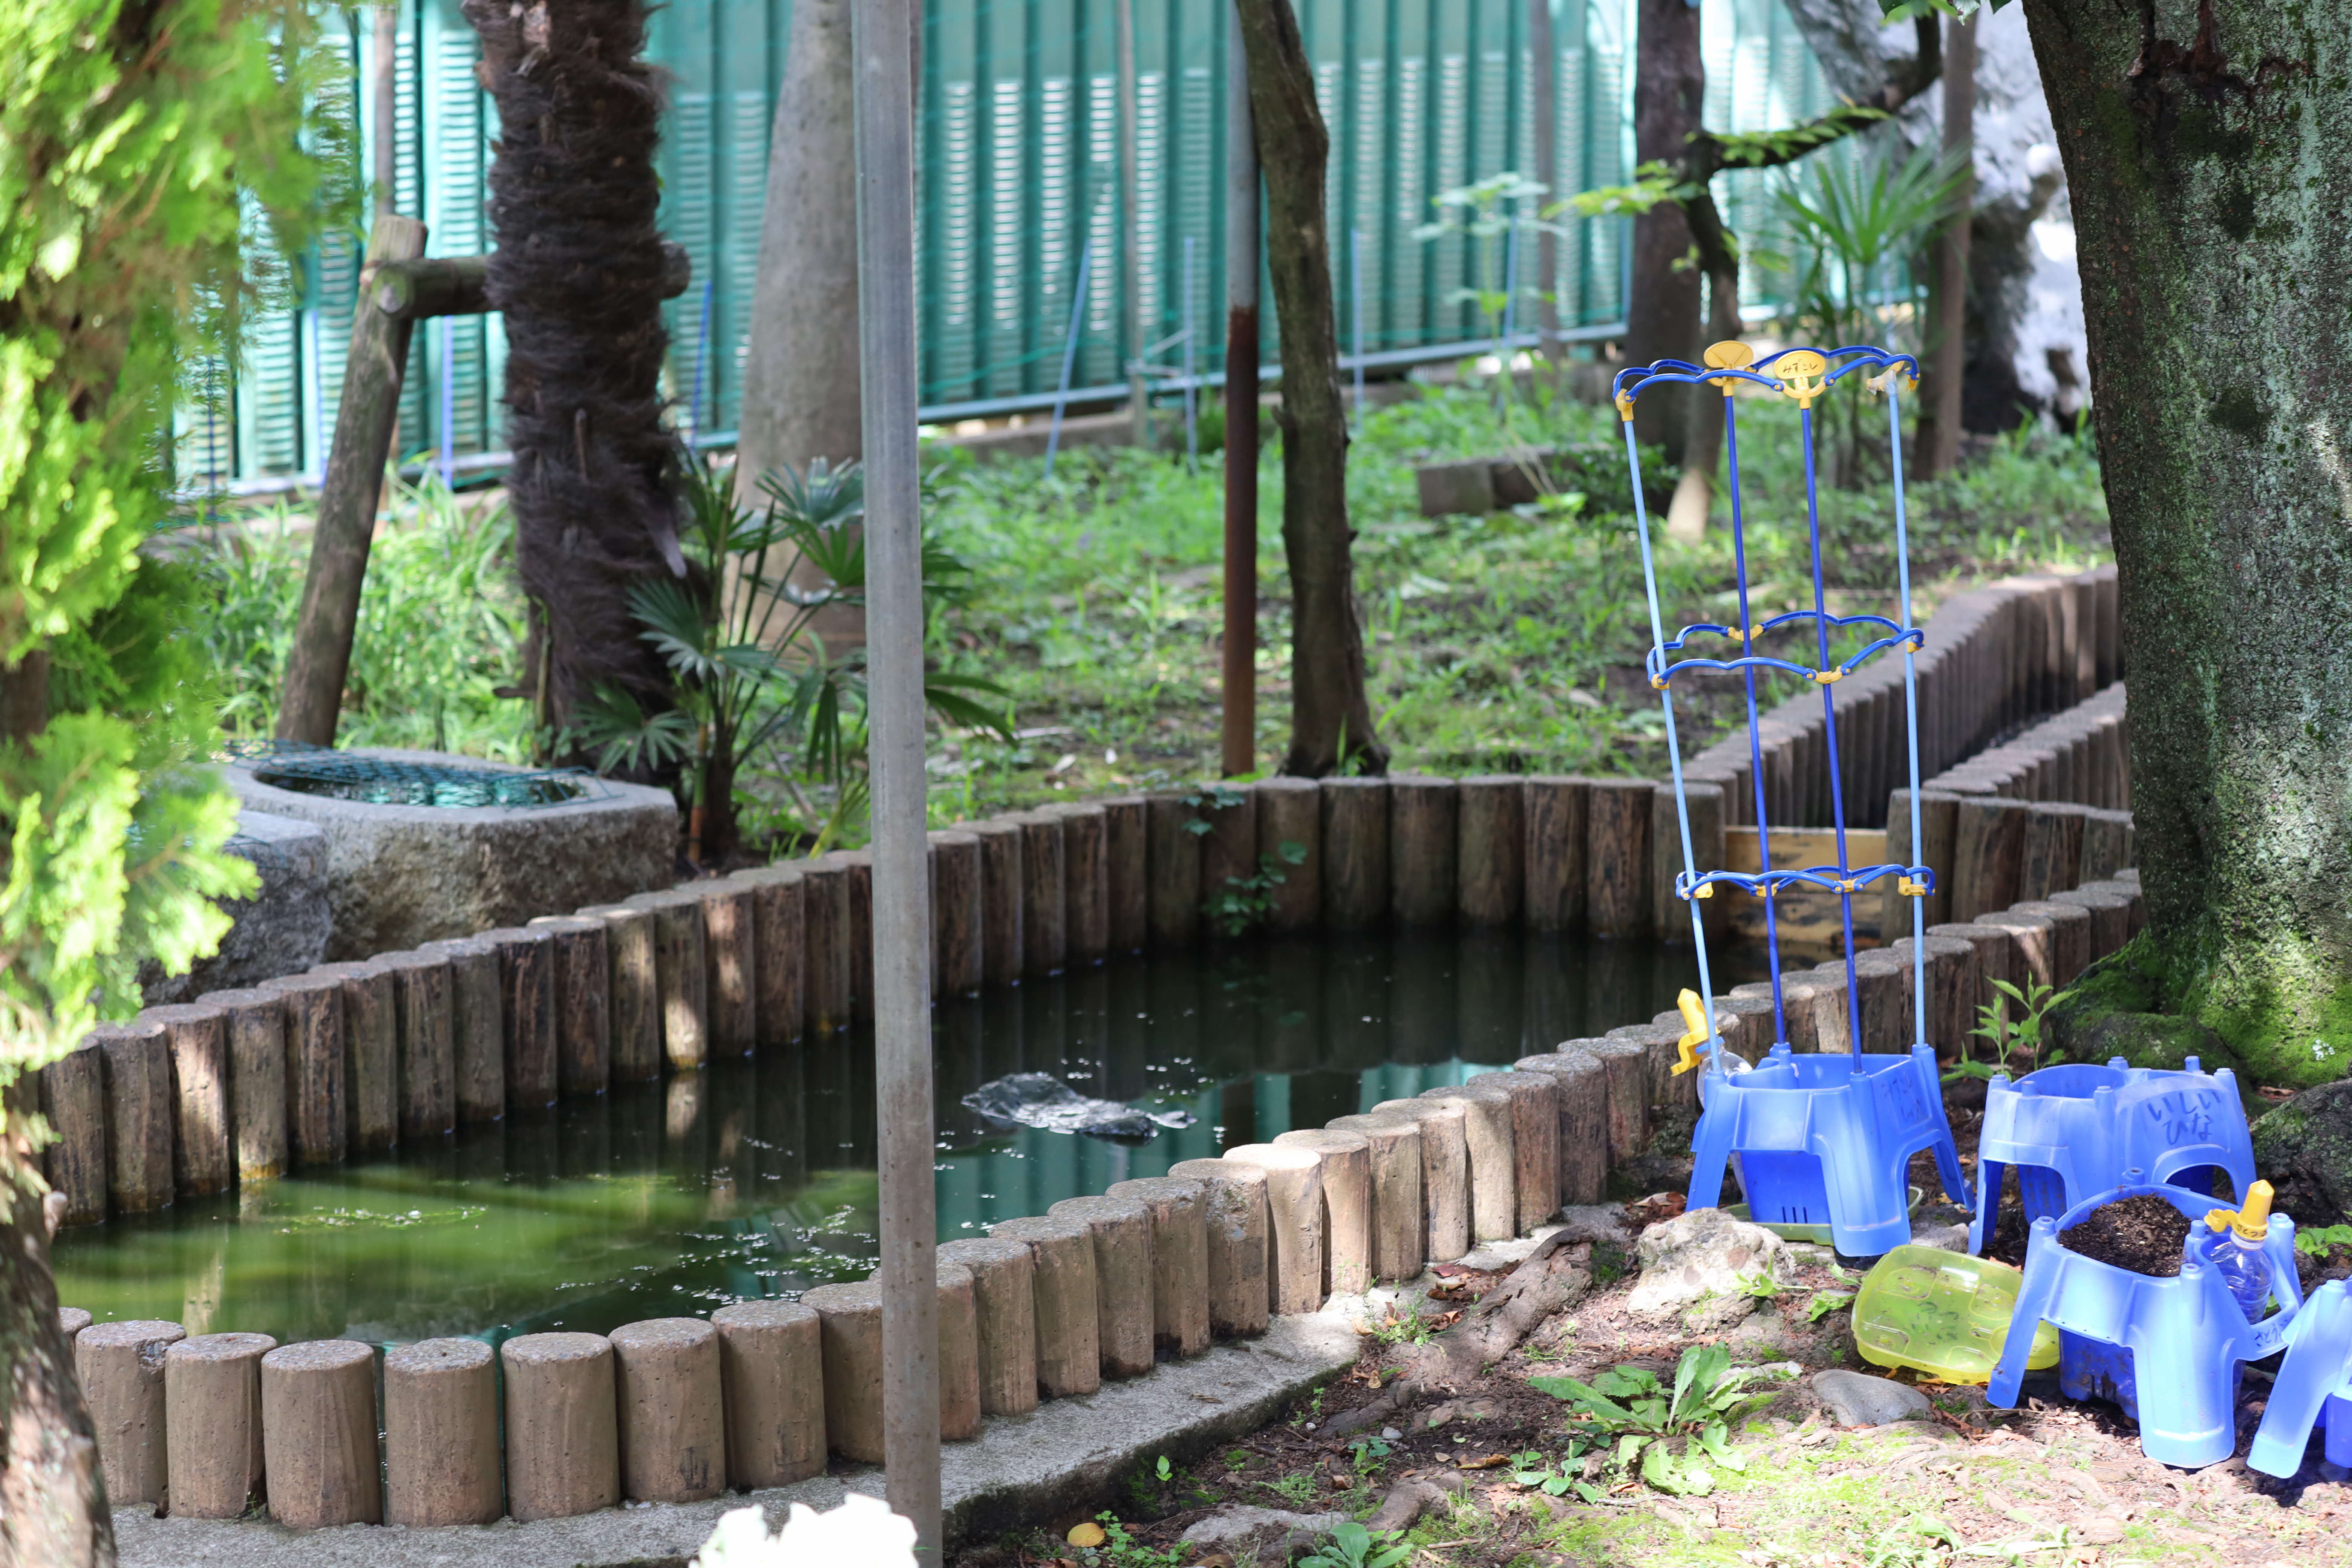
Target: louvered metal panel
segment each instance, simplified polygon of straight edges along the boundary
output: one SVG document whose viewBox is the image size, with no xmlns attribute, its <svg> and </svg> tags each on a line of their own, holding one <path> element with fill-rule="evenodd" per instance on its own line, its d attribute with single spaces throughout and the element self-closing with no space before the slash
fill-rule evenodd
<svg viewBox="0 0 2352 1568">
<path fill-rule="evenodd" d="M 919 175 L 921 396 L 932 414 L 953 417 L 959 405 L 1050 395 L 1059 377 L 1082 248 L 1090 274 L 1075 384 L 1117 384 L 1140 342 L 1121 287 L 1114 0 L 930 0 L 926 16 Z M 1474 342 L 1486 330 L 1476 310 L 1449 297 L 1474 276 L 1468 241 L 1415 241 L 1434 194 L 1534 160 L 1525 0 L 1298 0 L 1303 32 L 1331 132 L 1330 235 L 1343 335 L 1352 321 L 1349 233 L 1360 232 L 1365 349 L 1377 353 Z M 696 285 L 667 307 L 672 343 L 666 391 L 685 416 L 700 359 L 702 432 L 731 430 L 739 414 L 774 98 L 789 40 L 790 0 L 673 0 L 653 15 L 650 51 L 671 82 L 660 159 L 665 233 L 690 253 Z M 1139 99 L 1137 277 L 1146 342 L 1167 338 L 1185 323 L 1187 239 L 1197 369 L 1222 368 L 1223 112 L 1227 0 L 1134 0 Z M 235 373 L 222 365 L 174 420 L 174 463 L 186 488 L 320 468 L 343 369 L 359 241 L 336 236 L 304 259 L 301 306 L 257 326 Z M 373 11 L 344 22 L 367 168 L 379 137 L 395 139 L 398 209 L 427 219 L 433 255 L 475 253 L 488 243 L 484 181 L 496 111 L 472 78 L 477 45 L 454 0 L 400 0 L 399 89 L 394 125 L 376 126 L 368 84 Z M 1624 181 L 1630 172 L 1631 0 L 1552 0 L 1559 194 Z M 1704 0 L 1711 123 L 1752 130 L 1820 112 L 1832 100 L 1780 0 Z M 404 456 L 437 447 L 446 399 L 459 461 L 499 450 L 503 332 L 496 317 L 458 323 L 418 334 L 398 446 Z M 1536 279 L 1532 254 L 1521 257 L 1522 280 L 1555 290 L 1566 326 L 1602 326 L 1622 313 L 1625 223 L 1604 218 L 1570 220 L 1556 279 Z M 1718 197 L 1743 233 L 1769 221 L 1769 175 L 1725 175 Z M 1748 269 L 1750 304 L 1777 280 Z M 1263 352 L 1277 341 L 1269 310 Z"/>
</svg>

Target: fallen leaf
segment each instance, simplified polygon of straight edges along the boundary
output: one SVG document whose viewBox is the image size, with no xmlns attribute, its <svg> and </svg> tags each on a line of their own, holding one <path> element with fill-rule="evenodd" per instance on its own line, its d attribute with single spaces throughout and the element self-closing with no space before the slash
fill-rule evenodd
<svg viewBox="0 0 2352 1568">
<path fill-rule="evenodd" d="M 1508 1456 L 1502 1454 L 1494 1454 L 1478 1458 L 1463 1460 L 1459 1468 L 1467 1470 L 1482 1470 L 1500 1468 L 1508 1462 Z"/>
<path fill-rule="evenodd" d="M 1066 1543 L 1084 1549 L 1098 1548 L 1107 1542 L 1107 1534 L 1099 1523 L 1088 1520 L 1072 1527 L 1066 1536 Z"/>
<path fill-rule="evenodd" d="M 1223 1552 L 1215 1552 L 1196 1560 L 1189 1568 L 1235 1568 L 1235 1559 L 1229 1553 Z"/>
</svg>

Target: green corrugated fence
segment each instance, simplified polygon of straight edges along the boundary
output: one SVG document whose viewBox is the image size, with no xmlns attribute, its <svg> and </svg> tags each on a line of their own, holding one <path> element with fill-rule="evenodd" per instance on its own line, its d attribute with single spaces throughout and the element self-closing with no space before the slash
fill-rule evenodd
<svg viewBox="0 0 2352 1568">
<path fill-rule="evenodd" d="M 1056 386 L 1082 249 L 1091 275 L 1073 385 L 1108 388 L 1139 347 L 1120 281 L 1113 0 L 929 0 L 923 57 L 919 214 L 922 404 L 934 421 L 1049 400 Z M 1435 194 L 1503 170 L 1535 167 L 1528 0 L 1298 0 L 1331 141 L 1331 236 L 1343 338 L 1356 314 L 1350 279 L 1360 266 L 1363 353 L 1386 358 L 1437 357 L 1475 345 L 1484 331 L 1471 307 L 1448 301 L 1470 265 L 1465 241 L 1415 241 Z M 653 54 L 671 75 L 671 107 L 661 151 L 664 230 L 691 254 L 695 284 L 671 305 L 670 391 L 683 410 L 700 373 L 697 428 L 723 437 L 737 423 L 763 200 L 769 130 L 789 31 L 790 0 L 672 0 L 653 16 Z M 1151 342 L 1193 327 L 1196 370 L 1222 370 L 1223 108 L 1229 0 L 1135 0 L 1138 87 L 1137 277 Z M 199 397 L 175 419 L 173 459 L 181 485 L 194 491 L 262 488 L 320 470 L 341 381 L 361 238 L 352 235 L 301 258 L 299 304 L 259 321 L 239 364 L 204 366 Z M 358 94 L 366 168 L 382 136 L 396 141 L 396 206 L 430 225 L 430 255 L 476 254 L 489 244 L 483 191 L 496 111 L 473 76 L 478 47 L 454 0 L 401 0 L 395 123 L 375 124 L 370 93 Z M 1622 182 L 1630 174 L 1631 0 L 1553 0 L 1556 156 L 1564 192 Z M 450 452 L 462 472 L 499 461 L 503 336 L 497 317 L 425 323 L 414 349 L 397 449 L 405 457 Z M 1816 64 L 1778 0 L 1704 0 L 1710 125 L 1763 129 L 1818 112 L 1830 100 Z M 1622 314 L 1624 223 L 1574 221 L 1551 286 L 1568 328 L 1605 329 Z M 1721 194 L 1736 227 L 1761 218 L 1762 175 L 1726 176 Z M 346 26 L 354 79 L 366 79 L 373 14 L 361 10 Z M 848 211 L 809 220 L 853 223 Z"/>
</svg>

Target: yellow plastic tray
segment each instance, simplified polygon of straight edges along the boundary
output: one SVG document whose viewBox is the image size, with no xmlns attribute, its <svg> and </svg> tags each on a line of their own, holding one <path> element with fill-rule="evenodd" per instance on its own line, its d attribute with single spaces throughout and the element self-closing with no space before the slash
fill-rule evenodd
<svg viewBox="0 0 2352 1568">
<path fill-rule="evenodd" d="M 1873 1365 L 1908 1367 L 1952 1384 L 1986 1384 L 2001 1352 L 2021 1282 L 2021 1272 L 2000 1262 L 1916 1245 L 1905 1245 L 1885 1255 L 1864 1279 L 1852 1308 L 1851 1320 L 1859 1354 Z M 2037 1371 L 2056 1365 L 2060 1355 L 2057 1333 L 2045 1322 L 2038 1327 L 2027 1363 Z"/>
</svg>

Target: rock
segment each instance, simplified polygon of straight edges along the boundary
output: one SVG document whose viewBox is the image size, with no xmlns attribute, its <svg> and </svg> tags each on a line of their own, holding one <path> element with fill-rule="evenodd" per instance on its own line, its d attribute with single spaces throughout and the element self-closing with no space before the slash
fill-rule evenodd
<svg viewBox="0 0 2352 1568">
<path fill-rule="evenodd" d="M 1735 1219 L 1718 1207 L 1689 1212 L 1643 1231 L 1636 1247 L 1641 1276 L 1626 1302 L 1627 1313 L 1638 1320 L 1660 1324 L 1678 1321 L 1694 1333 L 1724 1330 L 1748 1317 L 1759 1300 L 1746 1291 L 1741 1281 L 1763 1275 L 1778 1283 L 1788 1275 L 1783 1240 L 1760 1226 Z"/>
<path fill-rule="evenodd" d="M 2072 1533 L 2071 1539 L 2086 1544 L 2102 1546 L 2118 1543 L 2124 1539 L 2126 1531 L 2125 1521 L 2113 1516 L 2102 1514 L 2090 1518 Z"/>
<path fill-rule="evenodd" d="M 1491 460 L 1482 459 L 1423 466 L 1415 470 L 1419 506 L 1423 516 L 1484 515 L 1496 510 Z"/>
<path fill-rule="evenodd" d="M 143 1002 L 152 1006 L 181 1002 L 210 991 L 251 986 L 265 980 L 301 973 L 322 961 L 334 932 L 328 885 L 329 856 L 326 835 L 312 823 L 247 808 L 239 812 L 236 833 L 225 847 L 255 866 L 262 885 L 252 899 L 223 900 L 221 908 L 234 921 L 215 955 L 200 960 L 185 974 L 167 976 L 150 960 L 140 973 Z"/>
<path fill-rule="evenodd" d="M 1447 1495 L 1444 1489 L 1428 1481 L 1416 1479 L 1401 1482 L 1388 1491 L 1374 1512 L 1363 1521 L 1366 1529 L 1375 1536 L 1385 1531 L 1401 1531 L 1410 1528 L 1428 1510 L 1444 1502 Z"/>
<path fill-rule="evenodd" d="M 2303 1226 L 2341 1225 L 2352 1218 L 2352 1081 L 2340 1080 L 2305 1090 L 2263 1115 L 2252 1128 L 2256 1169 L 2265 1173 L 2276 1190 L 2276 1205 Z"/>
<path fill-rule="evenodd" d="M 1150 1140 L 1162 1128 L 1178 1129 L 1191 1126 L 1195 1119 L 1190 1111 L 1148 1112 L 1121 1103 L 1082 1097 L 1051 1073 L 1024 1071 L 988 1082 L 962 1097 L 961 1104 L 992 1121 L 1066 1133 L 1083 1132 L 1111 1140 Z"/>
<path fill-rule="evenodd" d="M 667 790 L 590 777 L 580 797 L 543 805 L 446 806 L 379 804 L 279 785 L 301 782 L 285 771 L 301 760 L 262 757 L 222 769 L 225 780 L 247 808 L 312 823 L 325 834 L 329 900 L 334 924 L 328 959 L 357 959 L 414 948 L 426 942 L 505 927 L 671 885 L 675 879 L 678 824 L 676 803 Z M 418 751 L 367 749 L 333 753 L 337 758 L 477 769 L 500 774 L 529 771 L 468 757 Z"/>
<path fill-rule="evenodd" d="M 1227 1503 L 1192 1524 L 1180 1535 L 1180 1543 L 1196 1549 L 1195 1555 L 1210 1551 L 1224 1551 L 1238 1561 L 1288 1562 L 1293 1542 L 1303 1545 L 1320 1538 L 1349 1516 L 1342 1512 L 1311 1514 Z"/>
<path fill-rule="evenodd" d="M 1969 1226 L 1964 1223 L 1946 1226 L 1922 1226 L 1915 1227 L 1911 1244 L 1958 1253 L 1966 1253 L 1969 1248 Z"/>
<path fill-rule="evenodd" d="M 1842 1426 L 1874 1426 L 1925 1415 L 1931 1407 L 1927 1396 L 1913 1387 L 1886 1379 L 1842 1369 L 1831 1369 L 1816 1373 L 1811 1381 L 1813 1391 Z"/>
</svg>

